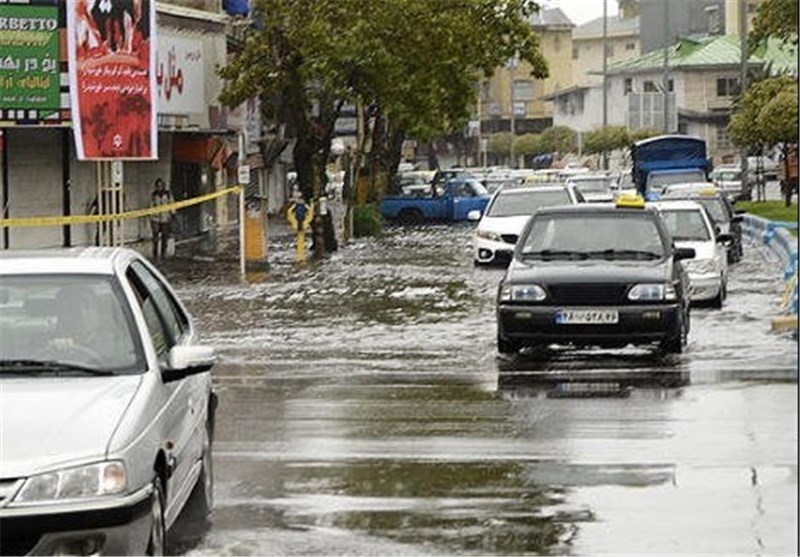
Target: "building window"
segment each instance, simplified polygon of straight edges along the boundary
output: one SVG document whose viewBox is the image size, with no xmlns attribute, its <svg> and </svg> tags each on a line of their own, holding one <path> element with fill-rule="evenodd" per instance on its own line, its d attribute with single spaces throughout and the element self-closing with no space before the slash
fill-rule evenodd
<svg viewBox="0 0 800 557">
<path fill-rule="evenodd" d="M 572 51 L 572 59 L 577 59 L 579 55 L 579 51 L 578 46 L 573 46 Z"/>
<path fill-rule="evenodd" d="M 486 102 L 491 101 L 491 89 L 490 87 L 491 83 L 487 80 L 483 80 L 480 85 L 480 97 L 481 101 Z"/>
<path fill-rule="evenodd" d="M 532 81 L 522 80 L 515 80 L 513 86 L 513 95 L 515 100 L 519 100 L 521 101 L 534 99 L 534 87 Z"/>
<path fill-rule="evenodd" d="M 730 149 L 732 146 L 730 139 L 728 136 L 726 126 L 720 126 L 716 128 L 716 141 L 718 149 Z"/>
<path fill-rule="evenodd" d="M 636 49 L 636 43 L 626 43 L 625 48 L 626 51 L 632 51 Z"/>
<path fill-rule="evenodd" d="M 625 78 L 624 83 L 624 94 L 626 95 L 632 92 L 633 90 L 633 83 L 632 78 Z"/>
<path fill-rule="evenodd" d="M 659 92 L 659 89 L 653 81 L 648 80 L 643 82 L 643 92 L 648 93 L 652 93 Z"/>
<path fill-rule="evenodd" d="M 727 78 L 717 78 L 717 97 L 733 97 L 738 95 L 740 91 L 739 80 L 738 78 L 729 77 Z"/>
<path fill-rule="evenodd" d="M 606 46 L 606 56 L 609 57 L 613 57 L 614 55 L 614 49 L 613 44 L 609 43 Z"/>
<path fill-rule="evenodd" d="M 668 92 L 674 92 L 674 81 L 671 79 L 669 79 L 667 83 L 667 88 Z"/>
</svg>

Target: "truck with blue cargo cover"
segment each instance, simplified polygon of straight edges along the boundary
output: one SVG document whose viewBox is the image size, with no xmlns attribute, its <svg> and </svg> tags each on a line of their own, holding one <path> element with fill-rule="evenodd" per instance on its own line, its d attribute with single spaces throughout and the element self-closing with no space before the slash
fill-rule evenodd
<svg viewBox="0 0 800 557">
<path fill-rule="evenodd" d="M 395 221 L 405 224 L 417 224 L 427 221 L 461 221 L 468 220 L 468 213 L 476 210 L 482 213 L 489 201 L 490 195 L 481 182 L 474 177 L 460 176 L 449 180 L 441 185 L 431 184 L 430 188 L 421 196 L 419 192 L 415 195 L 385 196 L 381 203 L 381 213 L 384 219 Z"/>
<path fill-rule="evenodd" d="M 635 142 L 631 148 L 632 166 L 632 176 L 638 193 L 647 200 L 655 200 L 659 198 L 662 190 L 666 185 L 678 183 L 707 182 L 710 168 L 710 162 L 707 157 L 706 142 L 700 138 L 682 135 L 662 135 Z"/>
</svg>

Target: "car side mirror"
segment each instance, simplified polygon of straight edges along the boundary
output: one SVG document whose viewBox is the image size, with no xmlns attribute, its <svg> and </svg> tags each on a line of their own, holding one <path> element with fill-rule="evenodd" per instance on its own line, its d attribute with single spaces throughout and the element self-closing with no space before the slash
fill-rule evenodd
<svg viewBox="0 0 800 557">
<path fill-rule="evenodd" d="M 747 213 L 748 212 L 744 209 L 740 208 L 734 208 L 734 214 L 737 215 L 743 215 Z"/>
<path fill-rule="evenodd" d="M 743 215 L 739 214 L 734 214 L 736 215 L 732 216 L 731 221 L 733 223 L 741 223 L 743 220 Z"/>
<path fill-rule="evenodd" d="M 696 252 L 694 248 L 675 247 L 673 253 L 674 259 L 677 261 L 687 259 L 692 259 L 696 256 Z"/>
<path fill-rule="evenodd" d="M 725 233 L 720 233 L 722 234 L 718 234 L 716 238 L 716 242 L 724 245 L 727 246 L 731 245 L 733 242 L 733 237 L 731 234 Z"/>
<path fill-rule="evenodd" d="M 478 221 L 480 220 L 482 215 L 480 210 L 472 210 L 467 213 L 467 220 L 472 221 Z"/>
<path fill-rule="evenodd" d="M 162 372 L 162 377 L 165 382 L 169 382 L 179 380 L 188 376 L 205 372 L 211 369 L 215 362 L 215 351 L 213 347 L 202 345 L 175 345 L 169 352 L 166 365 Z"/>
</svg>

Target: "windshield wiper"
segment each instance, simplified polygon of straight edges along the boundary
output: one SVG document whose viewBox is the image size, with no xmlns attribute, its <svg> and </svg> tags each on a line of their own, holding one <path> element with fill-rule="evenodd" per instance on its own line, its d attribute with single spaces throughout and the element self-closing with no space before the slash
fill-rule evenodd
<svg viewBox="0 0 800 557">
<path fill-rule="evenodd" d="M 559 259 L 563 258 L 568 259 L 578 259 L 582 260 L 588 258 L 587 253 L 582 251 L 566 250 L 554 250 L 546 249 L 539 251 L 528 251 L 521 254 L 523 258 L 540 258 L 544 260 L 556 258 Z"/>
<path fill-rule="evenodd" d="M 51 360 L 19 359 L 12 360 L 0 360 L 0 374 L 27 374 L 49 372 L 77 372 L 100 376 L 109 376 L 114 375 L 112 371 L 94 368 L 71 363 Z"/>
<path fill-rule="evenodd" d="M 623 249 L 608 249 L 590 252 L 587 254 L 592 257 L 602 257 L 608 259 L 624 258 L 645 259 L 658 259 L 662 257 L 659 253 L 645 250 Z"/>
</svg>

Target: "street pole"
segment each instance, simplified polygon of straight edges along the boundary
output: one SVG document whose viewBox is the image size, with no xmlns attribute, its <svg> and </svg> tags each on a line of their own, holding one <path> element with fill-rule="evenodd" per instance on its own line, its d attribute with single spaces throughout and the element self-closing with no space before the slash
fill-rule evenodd
<svg viewBox="0 0 800 557">
<path fill-rule="evenodd" d="M 669 8 L 670 0 L 663 0 L 664 4 L 664 34 L 663 67 L 663 80 L 662 85 L 664 97 L 663 100 L 663 134 L 669 133 L 668 112 L 668 77 L 669 73 L 668 64 L 668 56 L 670 44 L 669 27 Z"/>
<path fill-rule="evenodd" d="M 514 85 L 516 62 L 516 56 L 511 60 L 509 69 L 510 81 L 510 160 L 510 166 L 512 169 L 516 169 L 515 151 L 514 147 L 515 139 L 515 120 L 514 97 Z"/>
<path fill-rule="evenodd" d="M 747 62 L 748 56 L 747 33 L 747 4 L 746 0 L 739 0 L 739 14 L 740 52 L 740 90 L 739 94 L 743 95 L 747 86 Z M 748 168 L 748 155 L 746 147 L 742 147 L 740 153 L 741 179 L 743 186 L 743 193 L 751 193 L 752 189 L 749 183 Z"/>
<path fill-rule="evenodd" d="M 602 122 L 603 130 L 605 131 L 608 123 L 607 119 L 608 105 L 608 87 L 607 64 L 607 56 L 608 52 L 607 45 L 607 0 L 603 0 L 603 86 L 603 96 Z M 607 171 L 608 169 L 608 152 L 606 148 L 603 149 L 603 169 Z"/>
</svg>

